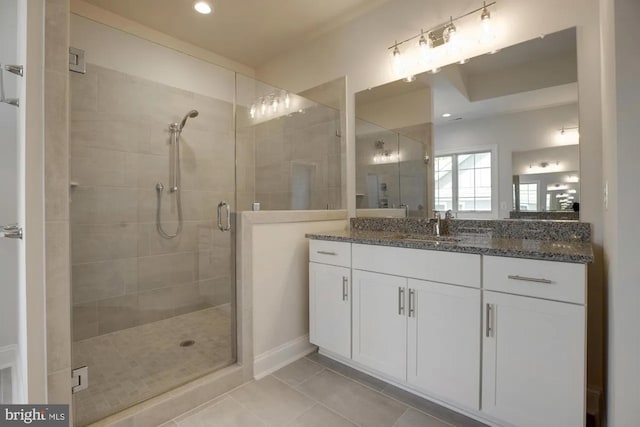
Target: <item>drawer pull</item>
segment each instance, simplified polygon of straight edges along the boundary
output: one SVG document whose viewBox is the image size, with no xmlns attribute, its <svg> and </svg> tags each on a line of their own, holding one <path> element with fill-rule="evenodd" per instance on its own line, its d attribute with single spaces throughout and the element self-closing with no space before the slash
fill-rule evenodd
<svg viewBox="0 0 640 427">
<path fill-rule="evenodd" d="M 508 278 L 513 280 L 524 281 L 533 282 L 538 283 L 551 284 L 554 282 L 552 281 L 547 279 L 537 278 L 533 278 L 516 275 L 508 275 Z"/>
<path fill-rule="evenodd" d="M 324 251 L 317 251 L 318 254 L 334 256 L 337 256 L 337 254 L 336 252 Z"/>
</svg>

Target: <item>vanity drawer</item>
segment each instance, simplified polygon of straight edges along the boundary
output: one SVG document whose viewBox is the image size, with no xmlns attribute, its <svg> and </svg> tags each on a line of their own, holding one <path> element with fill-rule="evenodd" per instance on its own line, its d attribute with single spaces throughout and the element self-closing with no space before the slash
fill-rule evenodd
<svg viewBox="0 0 640 427">
<path fill-rule="evenodd" d="M 351 243 L 319 240 L 309 240 L 309 261 L 345 267 L 351 267 Z"/>
<path fill-rule="evenodd" d="M 586 265 L 548 261 L 489 256 L 483 256 L 483 285 L 484 289 L 520 295 L 581 304 L 585 304 L 586 272 Z"/>
<path fill-rule="evenodd" d="M 369 271 L 429 281 L 479 288 L 481 277 L 481 259 L 480 255 L 440 251 L 357 244 L 353 244 L 352 251 L 354 269 Z"/>
</svg>

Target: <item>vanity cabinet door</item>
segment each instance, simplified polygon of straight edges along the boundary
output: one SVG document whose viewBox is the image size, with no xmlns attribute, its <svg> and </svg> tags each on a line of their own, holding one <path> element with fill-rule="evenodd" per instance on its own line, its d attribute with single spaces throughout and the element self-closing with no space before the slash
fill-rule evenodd
<svg viewBox="0 0 640 427">
<path fill-rule="evenodd" d="M 353 270 L 353 359 L 358 362 L 379 372 L 404 382 L 406 378 L 407 331 L 407 279 L 400 277 L 357 270 Z"/>
<path fill-rule="evenodd" d="M 408 310 L 408 383 L 429 395 L 462 405 L 469 409 L 479 410 L 480 400 L 480 367 L 481 337 L 479 331 L 479 324 L 481 305 L 481 291 L 477 289 L 409 279 Z"/>
<path fill-rule="evenodd" d="M 351 272 L 350 268 L 327 265 L 311 262 L 309 266 L 309 302 L 310 342 L 320 347 L 336 354 L 347 358 L 351 358 L 351 299 L 350 278 Z"/>
<path fill-rule="evenodd" d="M 483 309 L 483 332 L 482 411 L 496 418 L 520 427 L 581 427 L 585 425 L 585 306 L 485 291 Z"/>
</svg>

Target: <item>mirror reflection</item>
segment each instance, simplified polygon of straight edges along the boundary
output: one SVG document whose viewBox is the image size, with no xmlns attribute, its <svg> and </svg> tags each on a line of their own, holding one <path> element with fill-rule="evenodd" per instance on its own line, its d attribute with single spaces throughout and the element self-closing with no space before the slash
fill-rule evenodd
<svg viewBox="0 0 640 427">
<path fill-rule="evenodd" d="M 356 94 L 357 204 L 359 215 L 384 214 L 370 211 L 398 208 L 413 216 L 430 216 L 433 210 L 452 210 L 458 218 L 513 218 L 578 219 L 580 192 L 577 58 L 575 29 L 569 29 L 506 48 L 492 55 L 483 55 L 463 64 L 452 64 L 435 73 L 426 72 L 409 81 L 400 80 Z"/>
</svg>

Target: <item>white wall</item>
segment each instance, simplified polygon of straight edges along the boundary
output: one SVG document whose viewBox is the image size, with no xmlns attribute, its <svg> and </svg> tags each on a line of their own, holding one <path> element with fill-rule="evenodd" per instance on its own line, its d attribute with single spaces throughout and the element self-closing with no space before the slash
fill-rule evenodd
<svg viewBox="0 0 640 427">
<path fill-rule="evenodd" d="M 421 28 L 428 28 L 447 21 L 450 15 L 458 15 L 478 6 L 478 2 L 467 0 L 391 0 L 346 25 L 326 34 L 259 67 L 256 71 L 257 78 L 293 91 L 299 91 L 342 76 L 347 76 L 347 99 L 348 111 L 347 124 L 348 198 L 350 215 L 355 215 L 355 135 L 353 131 L 355 123 L 354 93 L 392 81 L 388 47 L 396 40 L 402 40 L 418 33 Z M 576 26 L 578 45 L 579 101 L 581 128 L 581 169 L 590 172 L 582 177 L 583 198 L 581 204 L 581 220 L 594 224 L 593 237 L 596 262 L 589 267 L 589 306 L 588 375 L 590 384 L 600 389 L 604 383 L 603 322 L 603 302 L 605 298 L 602 277 L 602 241 L 603 237 L 601 108 L 599 0 L 564 0 L 560 2 L 553 0 L 511 0 L 498 2 L 494 16 L 503 22 L 501 33 L 496 43 L 496 47 L 505 47 L 549 33 Z M 479 54 L 482 50 L 481 46 L 473 45 Z"/>
<path fill-rule="evenodd" d="M 609 314 L 608 333 L 608 423 L 609 427 L 630 427 L 640 425 L 640 407 L 637 402 L 640 391 L 640 311 L 637 306 L 640 299 L 640 268 L 637 261 L 637 246 L 640 239 L 640 229 L 637 218 L 640 207 L 637 188 L 639 179 L 640 149 L 638 138 L 640 131 L 640 84 L 637 79 L 640 74 L 640 58 L 637 53 L 640 40 L 640 3 L 636 0 L 602 0 L 603 34 L 603 112 L 604 135 L 606 143 L 603 151 L 605 170 L 605 184 L 608 188 L 608 207 L 606 211 L 606 226 L 605 242 L 609 287 L 608 310 Z"/>
<path fill-rule="evenodd" d="M 18 181 L 18 138 L 17 134 L 18 122 L 18 109 L 7 104 L 0 104 L 0 134 L 2 138 L 0 161 L 0 205 L 0 225 L 16 223 L 18 219 L 18 201 L 17 197 Z M 16 344 L 18 340 L 18 316 L 17 312 L 18 296 L 18 243 L 13 240 L 0 238 L 0 287 L 1 291 L 0 306 L 0 350 L 5 346 Z M 10 0 L 0 0 L 0 9 L 0 64 L 17 64 L 17 49 L 18 17 L 17 2 Z M 4 71 L 3 75 L 5 93 L 6 97 L 18 97 L 18 77 Z"/>
<path fill-rule="evenodd" d="M 71 14 L 71 46 L 85 50 L 86 62 L 170 86 L 233 103 L 235 96 L 235 76 L 232 71 L 186 54 L 160 45 L 118 29 L 88 19 L 79 15 Z"/>
<path fill-rule="evenodd" d="M 255 376 L 260 377 L 313 350 L 308 341 L 308 241 L 305 237 L 305 233 L 338 230 L 347 228 L 347 212 L 343 211 L 275 211 L 243 212 L 241 221 L 242 247 L 242 260 L 250 260 L 253 289 L 253 322 L 254 364 Z"/>
<path fill-rule="evenodd" d="M 499 210 L 494 218 L 508 218 L 513 205 L 512 198 L 512 178 L 513 174 L 512 157 L 514 152 L 527 151 L 547 147 L 557 146 L 557 140 L 560 128 L 575 125 L 578 121 L 578 106 L 574 104 L 563 106 L 503 115 L 473 120 L 462 120 L 434 126 L 434 152 L 436 156 L 442 153 L 492 146 L 497 144 L 498 158 L 497 164 L 498 172 L 498 201 L 496 205 Z"/>
</svg>

